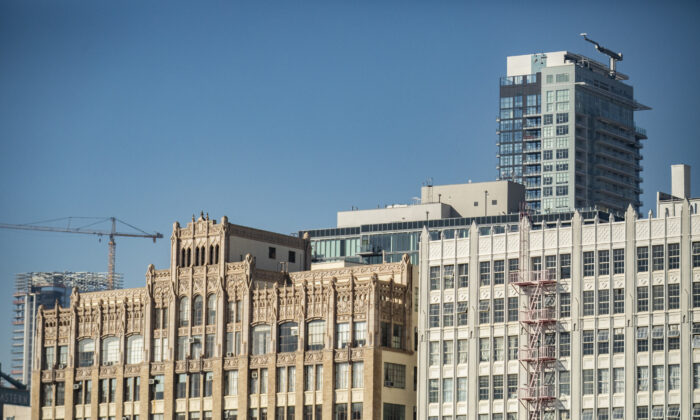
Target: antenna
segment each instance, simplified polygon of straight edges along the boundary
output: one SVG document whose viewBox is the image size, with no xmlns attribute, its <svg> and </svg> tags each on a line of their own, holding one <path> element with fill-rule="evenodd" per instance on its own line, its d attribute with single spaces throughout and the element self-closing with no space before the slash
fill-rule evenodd
<svg viewBox="0 0 700 420">
<path fill-rule="evenodd" d="M 587 33 L 582 33 L 580 34 L 584 39 L 584 40 L 593 44 L 598 51 L 608 56 L 609 56 L 609 61 L 610 77 L 614 78 L 616 74 L 616 62 L 623 60 L 623 53 L 617 53 L 611 50 L 600 45 L 600 44 L 589 38 Z"/>
</svg>

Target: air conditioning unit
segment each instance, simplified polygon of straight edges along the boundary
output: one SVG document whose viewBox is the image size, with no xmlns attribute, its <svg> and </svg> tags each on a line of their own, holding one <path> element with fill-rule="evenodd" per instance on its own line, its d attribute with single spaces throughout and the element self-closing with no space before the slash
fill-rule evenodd
<svg viewBox="0 0 700 420">
<path fill-rule="evenodd" d="M 229 357 L 233 356 L 233 352 L 228 352 L 227 351 L 226 356 Z"/>
<path fill-rule="evenodd" d="M 392 387 L 394 386 L 393 381 L 385 381 L 384 384 L 385 387 Z"/>
<path fill-rule="evenodd" d="M 149 379 L 148 384 L 150 385 L 154 385 L 156 382 L 156 380 L 154 379 Z"/>
<path fill-rule="evenodd" d="M 668 337 L 679 337 L 680 335 L 680 331 L 677 329 L 670 329 L 668 332 Z"/>
<path fill-rule="evenodd" d="M 257 379 L 258 375 L 258 372 L 254 370 L 254 371 L 251 372 L 251 378 L 256 379 Z"/>
<path fill-rule="evenodd" d="M 57 367 L 57 369 L 65 369 L 66 365 L 64 364 L 58 364 Z"/>
<path fill-rule="evenodd" d="M 291 327 L 290 330 L 290 334 L 293 336 L 298 336 L 298 327 Z"/>
<path fill-rule="evenodd" d="M 188 337 L 187 342 L 190 344 L 194 343 L 194 341 L 195 341 L 193 337 Z"/>
<path fill-rule="evenodd" d="M 77 383 L 73 385 L 73 389 L 75 390 L 79 390 L 81 387 L 82 386 L 78 383 Z"/>
</svg>

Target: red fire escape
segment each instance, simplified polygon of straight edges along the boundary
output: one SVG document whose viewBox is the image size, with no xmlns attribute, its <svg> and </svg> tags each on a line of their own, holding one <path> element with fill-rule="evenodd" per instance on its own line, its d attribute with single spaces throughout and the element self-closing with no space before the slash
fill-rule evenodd
<svg viewBox="0 0 700 420">
<path fill-rule="evenodd" d="M 556 352 L 555 344 L 546 342 L 546 334 L 556 330 L 556 272 L 540 269 L 536 270 L 531 267 L 529 252 L 530 220 L 526 214 L 522 214 L 520 225 L 520 262 L 519 272 L 510 273 L 510 284 L 518 290 L 521 310 L 519 319 L 526 336 L 526 340 L 519 350 L 519 360 L 527 374 L 527 384 L 519 389 L 519 400 L 526 407 L 529 420 L 542 420 L 546 412 L 554 409 L 556 398 L 554 383 Z"/>
</svg>

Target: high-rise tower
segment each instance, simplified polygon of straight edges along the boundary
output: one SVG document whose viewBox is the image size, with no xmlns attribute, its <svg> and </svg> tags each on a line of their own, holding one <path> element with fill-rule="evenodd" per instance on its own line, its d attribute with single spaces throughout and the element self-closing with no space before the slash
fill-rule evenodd
<svg viewBox="0 0 700 420">
<path fill-rule="evenodd" d="M 500 105 L 498 123 L 498 162 L 499 179 L 520 182 L 526 186 L 526 201 L 531 210 L 545 212 L 568 211 L 575 208 L 597 207 L 602 210 L 623 213 L 630 203 L 637 211 L 641 205 L 641 141 L 647 138 L 645 131 L 634 124 L 634 111 L 651 109 L 635 101 L 632 87 L 624 82 L 628 77 L 601 63 L 581 55 L 563 51 L 507 57 L 507 76 L 500 78 Z"/>
</svg>

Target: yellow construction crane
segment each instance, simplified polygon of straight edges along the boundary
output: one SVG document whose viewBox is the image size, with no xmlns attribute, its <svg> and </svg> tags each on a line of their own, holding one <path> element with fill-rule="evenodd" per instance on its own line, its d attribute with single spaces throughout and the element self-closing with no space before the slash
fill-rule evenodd
<svg viewBox="0 0 700 420">
<path fill-rule="evenodd" d="M 151 238 L 155 244 L 156 239 L 164 238 L 162 234 L 157 232 L 149 233 L 143 230 L 114 217 L 101 218 L 95 217 L 67 217 L 27 224 L 6 224 L 0 223 L 0 228 L 6 229 L 27 230 L 84 234 L 101 236 L 109 236 L 108 275 L 108 288 L 112 290 L 114 285 L 115 263 L 115 252 L 116 248 L 115 237 L 124 237 Z M 97 230 L 90 227 L 105 222 L 111 222 L 111 230 Z M 133 233 L 116 231 L 118 222 L 136 231 Z M 71 227 L 71 223 L 75 220 L 89 220 L 92 222 L 85 225 L 77 227 Z M 67 221 L 66 227 L 61 227 L 41 225 L 38 223 L 49 223 L 62 222 Z"/>
</svg>

